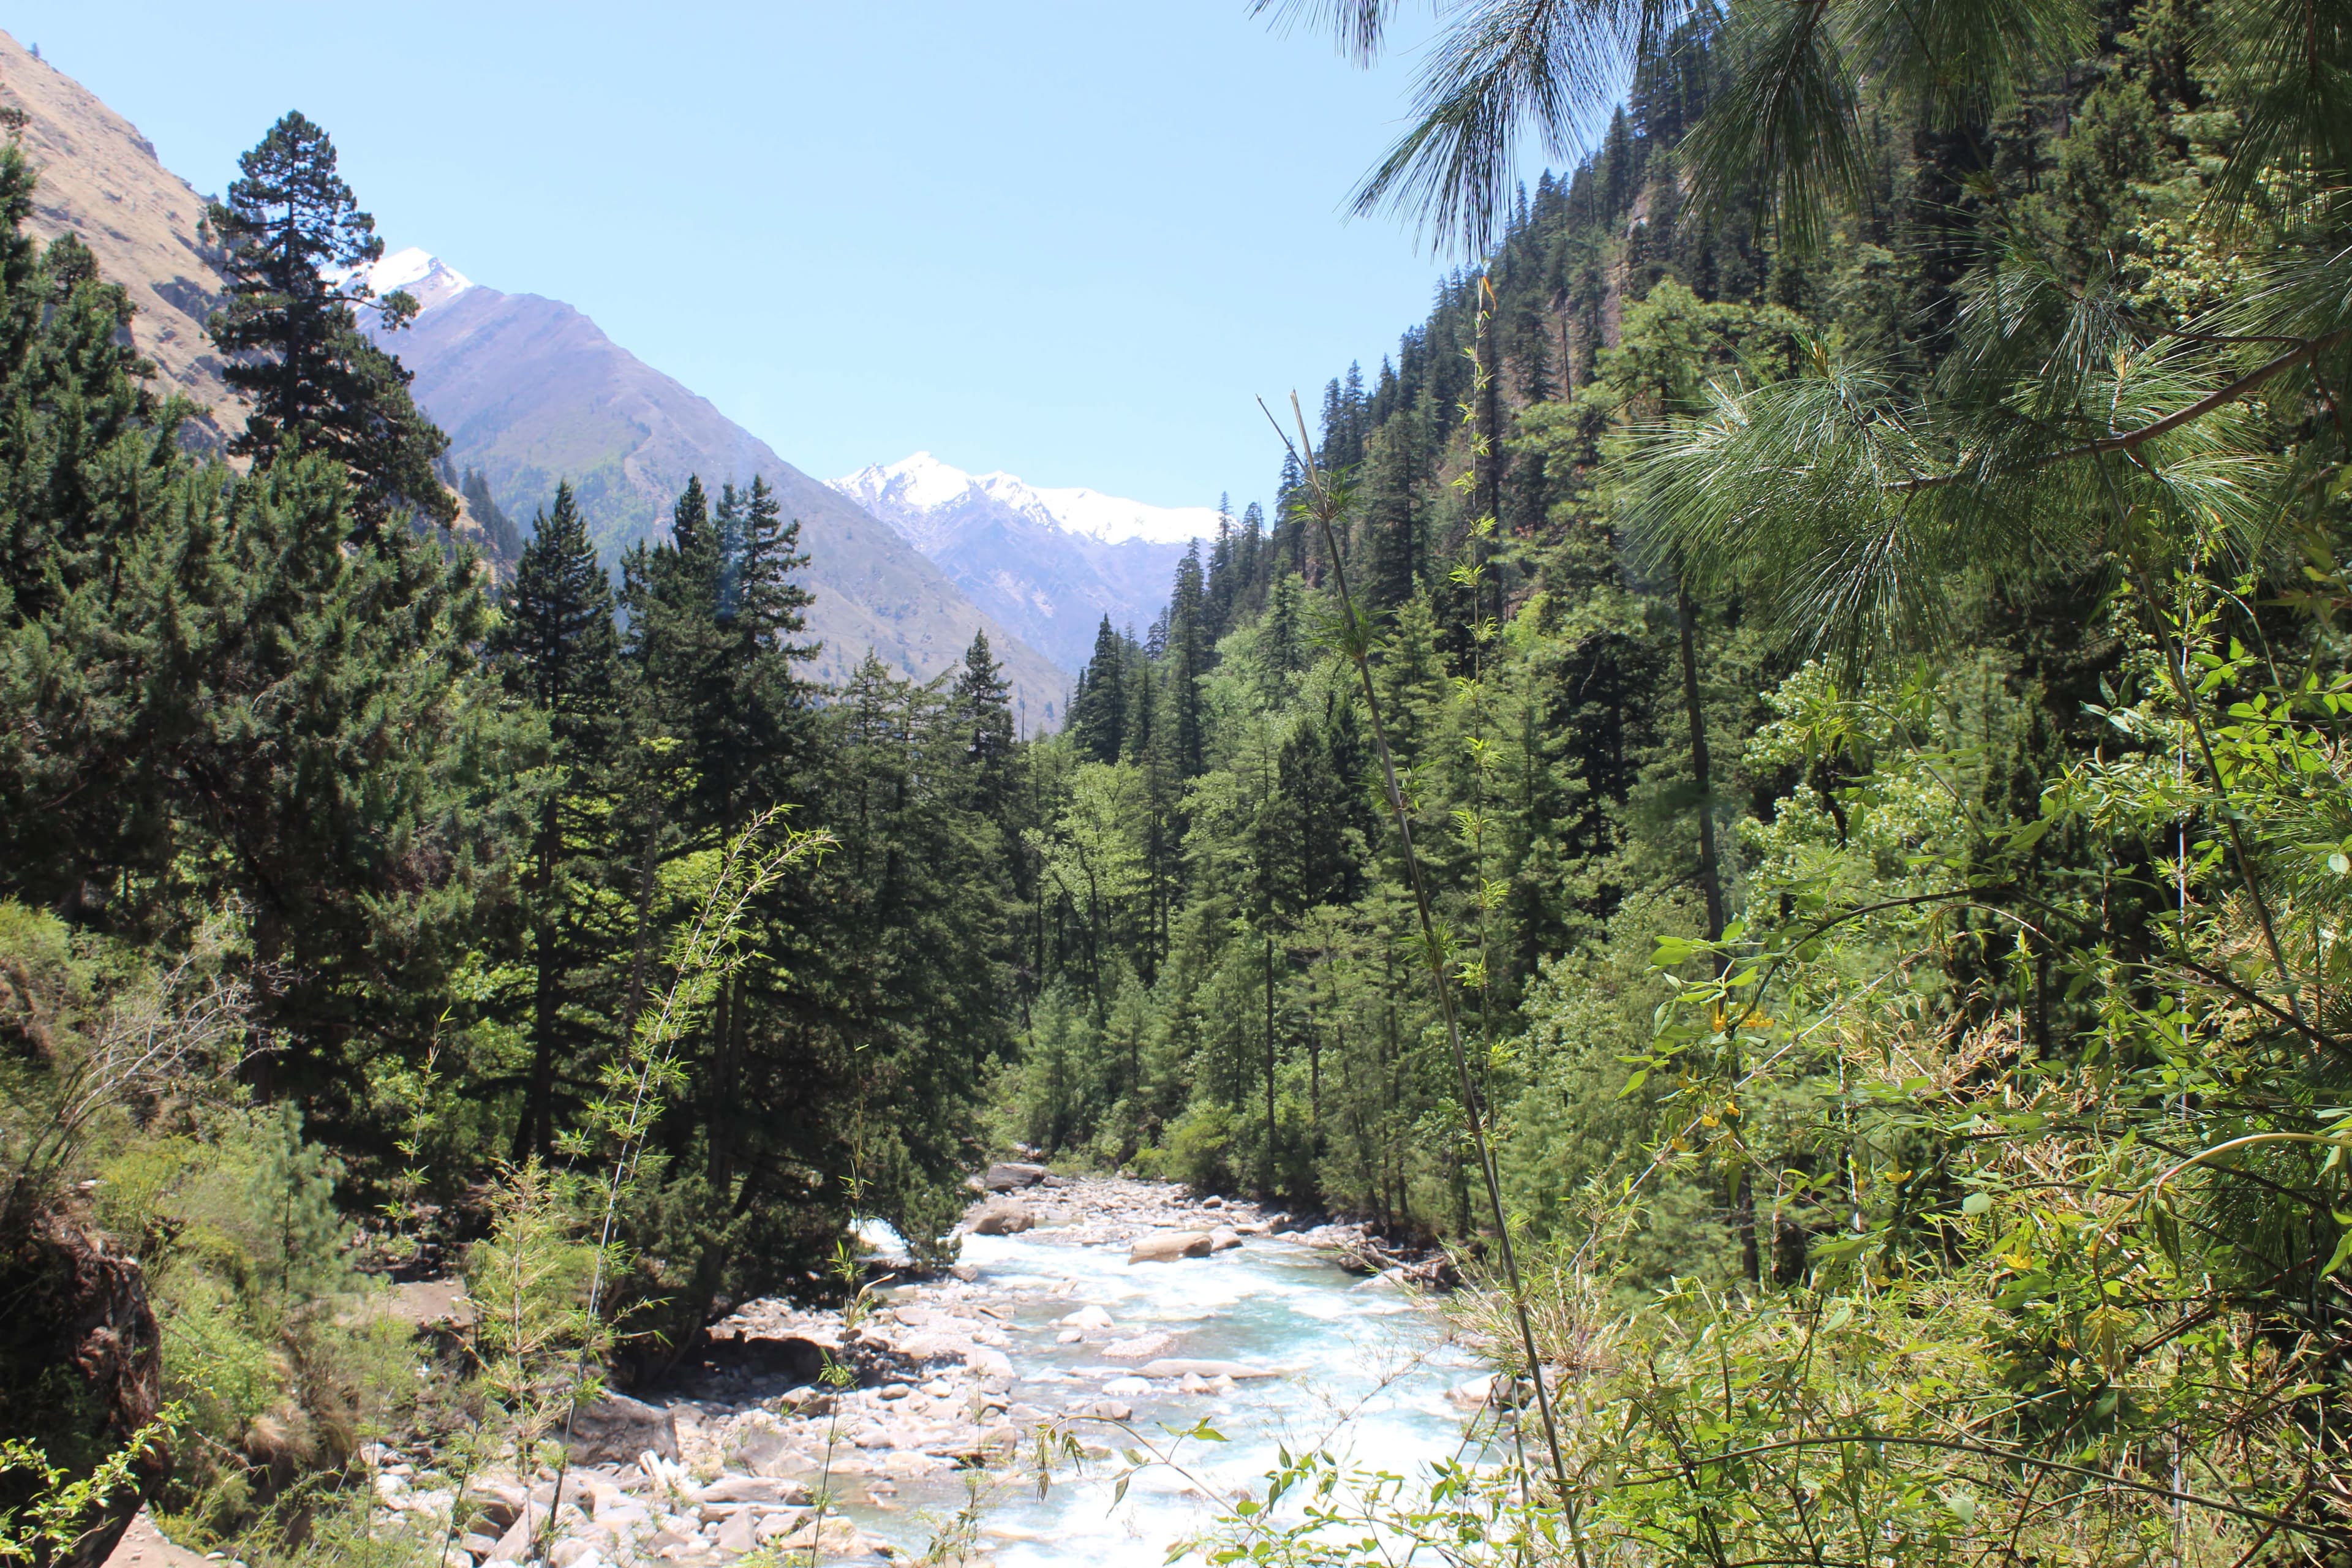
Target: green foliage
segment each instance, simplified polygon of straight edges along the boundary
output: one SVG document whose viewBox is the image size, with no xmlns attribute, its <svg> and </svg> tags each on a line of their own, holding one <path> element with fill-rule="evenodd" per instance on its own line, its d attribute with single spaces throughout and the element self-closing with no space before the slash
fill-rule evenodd
<svg viewBox="0 0 2352 1568">
<path fill-rule="evenodd" d="M 20 1439 L 0 1439 L 0 1479 L 30 1479 L 31 1500 L 0 1513 L 0 1562 L 37 1568 L 72 1557 L 89 1536 L 92 1515 L 109 1513 L 139 1487 L 133 1468 L 169 1441 L 177 1412 L 163 1414 L 146 1429 L 79 1476 L 50 1463 L 37 1447 Z"/>
</svg>

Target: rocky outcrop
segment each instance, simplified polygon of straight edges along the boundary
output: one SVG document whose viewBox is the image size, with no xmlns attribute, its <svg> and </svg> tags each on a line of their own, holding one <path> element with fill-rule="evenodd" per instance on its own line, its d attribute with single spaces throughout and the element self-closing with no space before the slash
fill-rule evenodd
<svg viewBox="0 0 2352 1568">
<path fill-rule="evenodd" d="M 1033 1186 L 1045 1180 L 1050 1173 L 1046 1167 L 1039 1164 L 1017 1163 L 998 1163 L 990 1166 L 983 1178 L 983 1185 L 990 1192 L 1008 1192 Z"/>
</svg>

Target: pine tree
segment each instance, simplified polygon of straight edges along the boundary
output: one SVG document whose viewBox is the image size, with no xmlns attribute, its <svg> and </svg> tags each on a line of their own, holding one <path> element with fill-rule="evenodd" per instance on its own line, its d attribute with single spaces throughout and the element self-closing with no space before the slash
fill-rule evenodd
<svg viewBox="0 0 2352 1568">
<path fill-rule="evenodd" d="M 958 731 L 964 737 L 964 762 L 972 779 L 972 806 L 992 821 L 1003 823 L 1012 795 L 1014 730 L 1009 696 L 1011 686 L 991 651 L 984 630 L 978 630 L 968 650 L 953 688 L 951 710 Z"/>
<path fill-rule="evenodd" d="M 229 300 L 209 324 L 210 339 L 228 359 L 223 379 L 250 402 L 253 411 L 229 449 L 266 466 L 289 450 L 326 453 L 351 470 L 363 523 L 374 528 L 404 508 L 445 527 L 456 517 L 456 504 L 436 470 L 447 439 L 417 410 L 408 392 L 411 374 L 363 336 L 354 317 L 354 302 L 375 308 L 385 325 L 397 330 L 413 316 L 416 303 L 403 292 L 373 302 L 363 279 L 342 279 L 383 255 L 383 242 L 336 170 L 337 153 L 326 133 L 298 112 L 289 112 L 240 163 L 241 176 L 206 216 L 221 247 Z"/>
<path fill-rule="evenodd" d="M 1199 681 L 1207 672 L 1212 647 L 1209 632 L 1204 579 L 1199 542 L 1196 539 L 1179 563 L 1168 614 L 1166 679 L 1171 710 L 1171 758 L 1180 782 L 1197 776 L 1205 767 L 1206 740 Z"/>
<path fill-rule="evenodd" d="M 523 552 L 488 647 L 509 690 L 528 702 L 549 724 L 552 765 L 543 784 L 526 890 L 534 978 L 531 1032 L 532 1058 L 515 1139 L 516 1158 L 552 1152 L 560 1063 L 578 1056 L 584 1042 L 568 1010 L 577 972 L 595 958 L 581 951 L 599 848 L 593 828 L 604 814 L 581 810 L 583 795 L 609 758 L 617 716 L 618 643 L 609 577 L 597 560 L 571 488 L 560 483 L 551 510 L 535 518 L 532 541 Z"/>
<path fill-rule="evenodd" d="M 1080 678 L 1070 702 L 1069 730 L 1081 752 L 1092 761 L 1108 763 L 1118 761 L 1124 749 L 1128 709 L 1127 673 L 1129 658 L 1124 643 L 1106 613 L 1099 624 L 1093 654 Z"/>
</svg>

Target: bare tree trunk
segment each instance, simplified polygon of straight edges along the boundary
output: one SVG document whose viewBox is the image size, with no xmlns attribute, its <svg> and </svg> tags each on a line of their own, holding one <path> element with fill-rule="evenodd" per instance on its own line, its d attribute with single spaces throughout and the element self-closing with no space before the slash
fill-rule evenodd
<svg viewBox="0 0 2352 1568">
<path fill-rule="evenodd" d="M 1695 643 L 1695 611 L 1685 579 L 1678 573 L 1675 584 L 1682 681 L 1690 740 L 1692 766 L 1698 799 L 1699 879 L 1706 908 L 1707 941 L 1719 942 L 1727 922 L 1715 840 L 1710 757 L 1696 668 Z M 1760 1281 L 1760 1262 L 1751 1175 L 1744 1160 L 1738 1170 L 1733 1200 L 1733 1220 L 1739 1238 L 1743 1268 L 1750 1282 Z M 1736 1050 L 1732 1068 L 1735 1080 L 1740 1070 Z"/>
</svg>

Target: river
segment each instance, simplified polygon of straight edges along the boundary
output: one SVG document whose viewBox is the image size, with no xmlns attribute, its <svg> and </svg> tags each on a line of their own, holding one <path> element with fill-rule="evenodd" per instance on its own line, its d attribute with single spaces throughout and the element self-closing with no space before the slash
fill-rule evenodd
<svg viewBox="0 0 2352 1568">
<path fill-rule="evenodd" d="M 1155 1466 L 1133 1478 L 1121 1502 L 1112 1497 L 1117 1459 L 1096 1461 L 1087 1474 L 1058 1479 L 1042 1500 L 1013 1474 L 995 1480 L 978 1543 L 1003 1568 L 1084 1563 L 1103 1568 L 1163 1564 L 1171 1542 L 1201 1531 L 1213 1512 L 1197 1480 L 1228 1499 L 1245 1488 L 1261 1491 L 1278 1447 L 1329 1447 L 1344 1457 L 1408 1476 L 1457 1447 L 1467 1411 L 1453 1395 L 1479 1371 L 1470 1355 L 1446 1342 L 1438 1315 L 1399 1284 L 1345 1272 L 1328 1252 L 1285 1236 L 1253 1235 L 1219 1255 L 1164 1263 L 1130 1263 L 1123 1234 L 1097 1223 L 1055 1223 L 1049 1217 L 1024 1235 L 970 1235 L 962 1245 L 971 1292 L 1007 1325 L 1013 1413 L 1059 1415 L 1105 1398 L 1132 1406 L 1131 1428 L 1161 1446 L 1205 1417 L 1227 1441 L 1179 1444 L 1188 1475 Z M 1276 1374 L 1186 1393 L 1178 1378 L 1139 1378 L 1139 1367 L 1106 1359 L 1102 1336 L 1064 1344 L 1061 1322 L 1087 1306 L 1100 1309 L 1126 1339 L 1173 1336 L 1170 1357 L 1241 1363 Z M 895 1497 L 853 1497 L 848 1510 L 864 1530 L 917 1553 L 965 1497 L 958 1473 L 899 1479 Z M 1073 1429 L 1088 1446 L 1123 1450 L 1134 1440 L 1110 1423 L 1080 1418 Z"/>
</svg>

